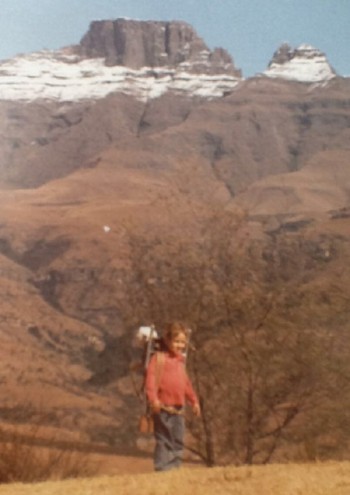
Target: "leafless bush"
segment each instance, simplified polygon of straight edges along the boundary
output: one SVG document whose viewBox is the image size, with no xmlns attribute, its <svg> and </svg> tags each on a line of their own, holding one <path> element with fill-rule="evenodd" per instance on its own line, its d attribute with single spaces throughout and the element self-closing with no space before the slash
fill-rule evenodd
<svg viewBox="0 0 350 495">
<path fill-rule="evenodd" d="M 321 304 L 313 302 L 314 290 L 309 280 L 324 267 L 314 256 L 315 246 L 301 237 L 282 234 L 276 238 L 246 239 L 240 230 L 240 217 L 228 213 L 219 217 L 214 216 L 204 225 L 200 237 L 155 237 L 151 234 L 130 238 L 130 252 L 133 278 L 130 283 L 129 305 L 123 308 L 125 321 L 132 327 L 139 323 L 154 323 L 160 330 L 166 321 L 182 318 L 193 330 L 192 341 L 197 351 L 189 356 L 188 365 L 201 401 L 202 411 L 201 419 L 189 423 L 189 428 L 196 443 L 191 450 L 209 466 L 234 462 L 238 464 L 266 463 L 285 455 L 295 459 L 290 452 L 300 447 L 306 440 L 317 448 L 317 458 L 334 458 L 340 442 L 326 449 L 319 446 L 323 432 L 328 431 L 334 440 L 337 431 L 343 433 L 342 451 L 350 438 L 344 434 L 350 424 L 349 404 L 350 398 L 350 372 L 346 350 L 349 346 L 349 334 L 345 325 L 334 332 L 330 324 L 335 318 Z M 349 314 L 344 305 L 336 316 Z M 338 393 L 340 382 L 342 394 Z"/>
<path fill-rule="evenodd" d="M 64 450 L 51 447 L 39 447 L 40 441 L 40 431 L 38 427 L 32 427 L 29 434 L 24 435 L 17 431 L 10 433 L 0 429 L 0 483 L 23 482 L 31 482 L 51 480 L 58 480 L 93 475 L 93 470 L 87 458 L 87 454 L 72 450 Z M 54 445 L 55 439 L 50 440 L 46 439 L 44 443 Z"/>
</svg>

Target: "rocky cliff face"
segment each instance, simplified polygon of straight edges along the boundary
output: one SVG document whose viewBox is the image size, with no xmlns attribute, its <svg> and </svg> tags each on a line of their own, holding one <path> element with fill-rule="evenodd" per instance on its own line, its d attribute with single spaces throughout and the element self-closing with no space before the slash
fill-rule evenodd
<svg viewBox="0 0 350 495">
<path fill-rule="evenodd" d="M 0 100 L 29 101 L 81 102 L 102 99 L 111 94 L 129 95 L 142 102 L 148 102 L 166 95 L 174 95 L 193 100 L 210 100 L 223 97 L 238 89 L 245 83 L 240 70 L 236 68 L 230 55 L 221 47 L 211 51 L 190 25 L 182 22 L 135 21 L 123 19 L 93 22 L 80 44 L 53 51 L 44 51 L 21 56 L 0 63 Z M 296 49 L 284 45 L 276 52 L 264 75 L 271 78 L 310 83 L 325 83 L 336 76 L 325 55 L 309 45 L 302 45 Z"/>
<path fill-rule="evenodd" d="M 336 73 L 329 63 L 324 53 L 310 45 L 304 44 L 294 49 L 287 44 L 283 44 L 274 54 L 268 68 L 264 73 L 265 76 L 309 83 L 318 82 L 324 82 L 336 77 Z"/>
<path fill-rule="evenodd" d="M 101 99 L 112 93 L 120 93 L 129 95 L 143 102 L 158 98 L 167 93 L 191 98 L 210 99 L 220 97 L 232 91 L 242 79 L 240 70 L 236 69 L 230 56 L 226 51 L 220 48 L 210 51 L 204 42 L 188 24 L 181 22 L 148 22 L 119 19 L 114 21 L 99 21 L 93 22 L 80 44 L 55 51 L 44 51 L 18 57 L 0 64 L 0 100 L 17 100 L 24 101 L 43 100 L 71 102 Z"/>
<path fill-rule="evenodd" d="M 88 58 L 103 57 L 107 66 L 121 65 L 135 69 L 146 67 L 182 67 L 192 72 L 212 74 L 217 73 L 230 73 L 238 77 L 242 76 L 240 71 L 235 68 L 231 57 L 224 49 L 217 49 L 212 52 L 189 24 L 182 22 L 137 21 L 122 19 L 112 21 L 96 21 L 91 23 L 89 30 L 82 39 L 78 50 L 79 54 Z"/>
</svg>

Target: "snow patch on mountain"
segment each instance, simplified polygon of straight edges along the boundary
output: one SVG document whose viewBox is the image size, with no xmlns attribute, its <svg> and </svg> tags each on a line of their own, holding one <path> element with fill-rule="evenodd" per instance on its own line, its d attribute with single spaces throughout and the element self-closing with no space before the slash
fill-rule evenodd
<svg viewBox="0 0 350 495">
<path fill-rule="evenodd" d="M 122 66 L 106 66 L 104 58 L 90 58 L 86 59 L 73 55 L 68 54 L 63 50 L 57 51 L 43 51 L 17 57 L 0 63 L 0 100 L 8 100 L 31 101 L 39 99 L 63 101 L 75 101 L 102 98 L 111 93 L 122 93 L 133 96 L 142 101 L 156 98 L 167 92 L 209 99 L 220 97 L 233 90 L 242 79 L 230 74 L 189 73 L 187 61 L 176 68 L 164 67 L 154 68 L 144 67 L 137 70 Z"/>
<path fill-rule="evenodd" d="M 331 67 L 325 55 L 319 50 L 310 45 L 304 44 L 293 50 L 288 44 L 283 44 L 275 53 L 271 61 L 267 70 L 263 72 L 263 75 L 272 78 L 280 78 L 293 81 L 297 81 L 307 83 L 314 83 L 327 81 L 337 76 L 334 69 Z"/>
</svg>

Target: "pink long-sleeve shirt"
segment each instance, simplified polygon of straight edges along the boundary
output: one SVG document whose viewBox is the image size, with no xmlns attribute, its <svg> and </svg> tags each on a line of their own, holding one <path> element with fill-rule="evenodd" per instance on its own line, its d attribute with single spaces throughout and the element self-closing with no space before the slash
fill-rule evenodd
<svg viewBox="0 0 350 495">
<path fill-rule="evenodd" d="M 187 400 L 192 406 L 198 403 L 198 400 L 185 369 L 184 360 L 182 356 L 167 352 L 164 352 L 164 362 L 157 362 L 156 354 L 152 356 L 146 374 L 145 386 L 147 398 L 150 403 L 158 401 L 162 404 L 168 406 L 184 406 Z M 157 365 L 160 369 L 158 388 L 156 383 Z"/>
</svg>

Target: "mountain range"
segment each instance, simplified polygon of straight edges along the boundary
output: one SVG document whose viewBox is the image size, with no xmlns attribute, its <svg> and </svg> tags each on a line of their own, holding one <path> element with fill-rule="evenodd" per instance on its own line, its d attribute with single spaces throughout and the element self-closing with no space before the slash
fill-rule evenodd
<svg viewBox="0 0 350 495">
<path fill-rule="evenodd" d="M 344 317 L 349 296 L 350 150 L 350 79 L 338 76 L 323 53 L 306 43 L 294 49 L 284 44 L 278 49 L 264 72 L 246 80 L 227 52 L 220 48 L 211 51 L 188 23 L 180 22 L 136 21 L 119 19 L 93 22 L 79 44 L 56 50 L 21 55 L 0 63 L 0 184 L 1 368 L 1 409 L 3 422 L 38 422 L 64 430 L 68 436 L 79 430 L 82 441 L 112 445 L 123 450 L 135 448 L 134 422 L 138 407 L 130 384 L 128 351 L 133 331 L 123 319 L 123 307 L 129 305 L 131 263 L 130 238 L 162 238 L 171 244 L 181 238 L 200 240 L 202 224 L 211 212 L 235 211 L 243 217 L 240 233 L 248 250 L 258 242 L 267 246 L 272 238 L 299 244 L 298 256 L 317 265 L 300 284 L 316 299 L 330 322 L 337 324 L 336 307 Z M 148 323 L 140 320 L 135 307 L 135 325 Z M 327 292 L 329 298 L 321 303 L 321 294 Z"/>
</svg>

